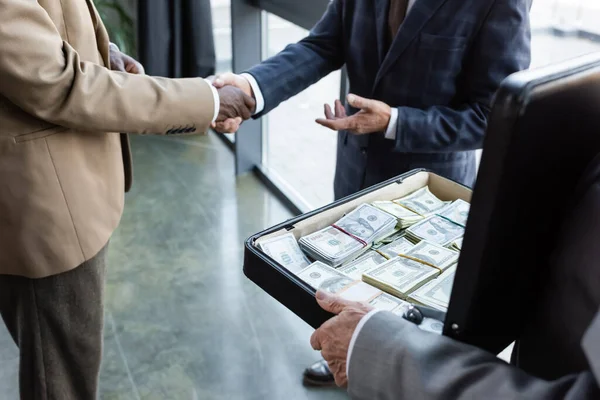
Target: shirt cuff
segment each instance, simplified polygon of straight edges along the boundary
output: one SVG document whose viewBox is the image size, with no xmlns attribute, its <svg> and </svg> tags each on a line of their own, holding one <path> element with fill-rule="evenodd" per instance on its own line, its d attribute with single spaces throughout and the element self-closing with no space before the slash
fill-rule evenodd
<svg viewBox="0 0 600 400">
<path fill-rule="evenodd" d="M 349 377 L 349 369 L 352 351 L 360 332 L 367 322 L 372 317 L 377 313 L 384 310 L 379 310 L 375 309 L 366 314 L 359 322 L 352 336 L 349 346 L 347 356 L 346 369 L 346 373 Z"/>
<path fill-rule="evenodd" d="M 213 94 L 214 104 L 214 113 L 212 122 L 214 123 L 216 120 L 218 116 L 220 109 L 220 98 L 219 94 L 217 90 L 210 81 L 205 79 L 205 80 L 209 85 L 211 89 Z"/>
<path fill-rule="evenodd" d="M 391 115 L 389 124 L 385 133 L 385 137 L 386 139 L 395 140 L 396 136 L 397 127 L 398 121 L 398 109 L 396 108 L 392 108 L 391 111 Z"/>
<path fill-rule="evenodd" d="M 240 75 L 245 78 L 251 86 L 254 96 L 256 103 L 256 109 L 254 115 L 261 113 L 264 109 L 265 104 L 263 95 L 258 84 L 256 80 L 252 75 L 247 73 L 244 73 Z"/>
</svg>

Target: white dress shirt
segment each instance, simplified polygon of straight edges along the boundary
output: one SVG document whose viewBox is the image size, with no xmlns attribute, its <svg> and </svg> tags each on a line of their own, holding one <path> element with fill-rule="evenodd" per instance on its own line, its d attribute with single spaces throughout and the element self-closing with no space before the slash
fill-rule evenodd
<svg viewBox="0 0 600 400">
<path fill-rule="evenodd" d="M 253 91 L 256 103 L 256 108 L 255 115 L 261 113 L 264 109 L 265 104 L 263 95 L 261 90 L 255 78 L 251 75 L 247 73 L 241 74 L 249 83 Z M 398 110 L 392 107 L 390 121 L 386 130 L 385 135 L 386 139 L 394 140 L 396 138 L 396 134 L 398 121 Z M 409 0 L 407 11 L 407 16 L 416 1 L 416 0 Z"/>
</svg>

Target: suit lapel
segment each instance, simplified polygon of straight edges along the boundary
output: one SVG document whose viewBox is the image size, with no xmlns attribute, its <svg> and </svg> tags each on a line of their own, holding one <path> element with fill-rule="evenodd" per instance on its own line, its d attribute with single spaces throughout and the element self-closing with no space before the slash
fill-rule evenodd
<svg viewBox="0 0 600 400">
<path fill-rule="evenodd" d="M 417 36 L 428 21 L 447 0 L 416 0 L 414 5 L 401 26 L 399 31 L 394 40 L 389 51 L 385 57 L 376 77 L 374 88 L 378 85 L 380 81 L 402 54 L 408 46 Z M 384 22 L 379 21 L 379 14 L 377 23 L 383 27 L 383 31 L 384 36 L 387 28 L 387 16 L 389 5 L 385 7 L 385 14 Z M 381 3 L 385 2 L 389 3 L 389 0 L 375 0 Z M 384 39 L 383 43 L 385 43 L 385 35 Z"/>
<path fill-rule="evenodd" d="M 377 42 L 379 58 L 379 65 L 381 66 L 385 58 L 388 51 L 387 44 L 388 17 L 390 2 L 390 0 L 375 0 L 376 29 L 377 35 Z"/>
</svg>

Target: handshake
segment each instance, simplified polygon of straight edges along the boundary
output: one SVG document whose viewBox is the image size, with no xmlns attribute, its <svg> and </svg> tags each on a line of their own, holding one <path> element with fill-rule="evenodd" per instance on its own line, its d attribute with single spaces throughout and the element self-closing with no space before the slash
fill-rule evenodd
<svg viewBox="0 0 600 400">
<path fill-rule="evenodd" d="M 233 133 L 238 130 L 243 121 L 250 119 L 255 112 L 256 108 L 256 103 L 252 89 L 247 79 L 242 76 L 230 73 L 228 73 L 213 77 L 207 78 L 218 91 L 220 99 L 220 104 L 219 113 L 216 121 L 212 124 L 212 128 L 219 133 Z"/>
<path fill-rule="evenodd" d="M 344 106 L 340 101 L 336 99 L 334 110 L 326 104 L 324 108 L 324 118 L 315 119 L 318 124 L 335 131 L 346 131 L 356 135 L 360 135 L 385 132 L 387 136 L 390 130 L 394 138 L 397 114 L 394 115 L 391 107 L 385 103 L 377 100 L 364 98 L 350 93 L 347 97 L 348 105 L 356 111 L 352 114 L 348 115 Z M 230 73 L 208 78 L 220 93 L 220 109 L 219 114 L 212 128 L 220 133 L 233 133 L 237 131 L 242 122 L 252 117 L 256 110 L 256 96 L 249 81 L 243 76 Z"/>
</svg>

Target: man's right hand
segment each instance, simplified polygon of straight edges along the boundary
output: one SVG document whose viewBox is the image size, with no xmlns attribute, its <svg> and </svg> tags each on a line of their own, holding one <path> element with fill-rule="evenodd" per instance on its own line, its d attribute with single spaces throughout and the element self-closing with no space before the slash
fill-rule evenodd
<svg viewBox="0 0 600 400">
<path fill-rule="evenodd" d="M 220 100 L 220 107 L 218 116 L 213 126 L 215 130 L 221 133 L 231 133 L 237 131 L 242 121 L 250 119 L 256 107 L 256 103 L 253 98 L 248 95 L 242 90 L 233 86 L 224 86 L 218 89 Z"/>
<path fill-rule="evenodd" d="M 235 74 L 231 73 L 227 73 L 216 76 L 213 82 L 214 86 L 219 89 L 228 86 L 232 86 L 236 87 L 240 89 L 247 95 L 254 98 L 251 86 L 247 79 L 240 75 Z"/>
</svg>

